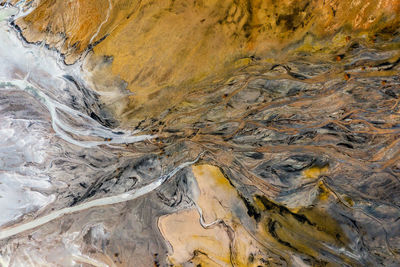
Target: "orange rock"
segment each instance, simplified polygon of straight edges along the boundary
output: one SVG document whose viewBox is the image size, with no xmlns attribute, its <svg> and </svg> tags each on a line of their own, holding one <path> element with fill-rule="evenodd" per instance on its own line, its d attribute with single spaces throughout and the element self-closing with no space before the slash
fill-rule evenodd
<svg viewBox="0 0 400 267">
<path fill-rule="evenodd" d="M 138 117 L 158 115 L 167 106 L 173 105 L 182 101 L 183 96 L 193 85 L 217 75 L 220 77 L 248 64 L 236 64 L 240 60 L 254 54 L 262 60 L 269 55 L 275 57 L 279 57 L 279 51 L 291 44 L 300 44 L 312 39 L 303 49 L 313 51 L 313 46 L 318 42 L 317 52 L 324 48 L 329 51 L 338 47 L 344 47 L 353 36 L 358 37 L 367 31 L 369 36 L 379 35 L 391 37 L 390 29 L 397 30 L 400 25 L 400 2 L 396 0 L 339 1 L 335 0 L 285 0 L 278 2 L 271 0 L 264 1 L 258 0 L 206 0 L 202 1 L 170 0 L 155 2 L 148 0 L 100 0 L 96 1 L 84 0 L 71 1 L 57 0 L 41 0 L 34 11 L 17 21 L 26 39 L 33 42 L 43 40 L 63 53 L 67 63 L 72 63 L 92 47 L 94 52 L 88 59 L 87 66 L 96 65 L 105 57 L 110 58 L 111 64 L 99 76 L 106 76 L 112 73 L 113 77 L 125 81 L 128 89 L 135 93 L 125 104 L 127 109 L 136 111 L 129 113 Z M 341 38 L 332 38 L 341 34 L 346 34 Z"/>
</svg>

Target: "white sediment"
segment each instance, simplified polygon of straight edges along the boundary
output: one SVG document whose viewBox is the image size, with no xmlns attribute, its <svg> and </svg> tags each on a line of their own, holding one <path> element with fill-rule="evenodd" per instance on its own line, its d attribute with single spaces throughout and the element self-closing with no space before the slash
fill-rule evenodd
<svg viewBox="0 0 400 267">
<path fill-rule="evenodd" d="M 157 180 L 147 185 L 137 189 L 121 194 L 109 197 L 102 198 L 94 200 L 78 205 L 71 207 L 65 208 L 51 213 L 26 223 L 13 227 L 5 228 L 0 231 L 0 239 L 4 239 L 9 237 L 20 233 L 37 227 L 47 223 L 68 214 L 88 209 L 95 207 L 114 204 L 124 202 L 135 199 L 148 193 L 156 189 L 171 177 L 175 175 L 178 171 L 195 163 L 199 158 L 198 156 L 194 161 L 186 162 L 180 165 L 168 174 L 161 177 Z"/>
<path fill-rule="evenodd" d="M 25 44 L 9 24 L 10 18 L 26 15 L 29 9 L 23 11 L 13 7 L 7 6 L 0 8 L 0 95 L 4 101 L 0 103 L 0 118 L 3 126 L 0 136 L 5 141 L 0 143 L 0 210 L 3 216 L 0 222 L 0 226 L 8 224 L 14 221 L 24 214 L 42 209 L 55 199 L 52 177 L 61 173 L 47 174 L 51 161 L 45 161 L 63 151 L 62 147 L 58 150 L 52 146 L 49 139 L 60 138 L 67 142 L 77 146 L 76 151 L 91 151 L 101 145 L 132 143 L 154 138 L 152 135 L 139 135 L 134 131 L 107 128 L 80 110 L 73 108 L 69 106 L 71 97 L 78 99 L 82 98 L 82 93 L 65 79 L 65 75 L 73 77 L 80 81 L 84 82 L 81 66 L 81 62 L 66 67 L 58 53 L 36 45 Z M 29 222 L 0 230 L 0 238 L 3 239 L 22 232 L 39 226 L 68 214 L 99 206 L 113 204 L 131 200 L 144 195 L 159 187 L 162 183 L 181 169 L 194 162 L 187 162 L 177 167 L 170 173 L 140 188 L 113 196 L 101 198 L 71 207 L 61 209 Z M 32 96 L 41 105 L 47 109 L 48 113 L 42 115 L 51 119 L 25 120 L 12 111 L 3 112 L 11 105 L 7 102 L 7 97 L 18 102 L 20 99 L 12 99 L 12 93 L 19 90 Z M 28 99 L 23 94 L 21 99 Z M 43 112 L 38 109 L 37 113 Z"/>
</svg>

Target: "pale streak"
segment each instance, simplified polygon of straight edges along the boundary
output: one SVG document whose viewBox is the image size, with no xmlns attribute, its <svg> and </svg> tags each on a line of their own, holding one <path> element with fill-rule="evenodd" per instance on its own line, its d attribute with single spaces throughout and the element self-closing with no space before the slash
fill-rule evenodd
<svg viewBox="0 0 400 267">
<path fill-rule="evenodd" d="M 79 262 L 88 264 L 92 266 L 101 267 L 110 267 L 110 266 L 104 263 L 91 258 L 84 255 L 73 254 L 72 256 L 75 262 Z M 115 266 L 115 264 L 112 265 Z"/>
<path fill-rule="evenodd" d="M 111 0 L 108 0 L 109 4 L 109 6 L 105 20 L 100 24 L 98 28 L 96 33 L 92 36 L 89 42 L 91 44 L 94 39 L 99 33 L 103 25 L 108 21 L 111 11 L 112 7 L 112 3 Z"/>
<path fill-rule="evenodd" d="M 21 89 L 25 90 L 45 105 L 49 111 L 52 119 L 52 127 L 59 137 L 68 142 L 81 147 L 89 148 L 107 144 L 121 144 L 138 142 L 155 138 L 155 135 L 139 135 L 133 136 L 131 132 L 126 132 L 121 135 L 113 133 L 113 131 L 101 125 L 94 126 L 89 130 L 79 130 L 64 124 L 59 118 L 56 111 L 58 109 L 63 111 L 73 116 L 83 118 L 98 124 L 97 122 L 87 115 L 79 111 L 73 109 L 52 99 L 42 92 L 38 90 L 25 80 L 15 80 L 9 83 L 14 85 Z M 76 135 L 87 136 L 95 136 L 99 138 L 112 139 L 108 141 L 80 141 L 73 138 L 66 133 L 68 132 Z"/>
<path fill-rule="evenodd" d="M 33 220 L 29 222 L 25 223 L 12 227 L 5 228 L 0 231 L 0 240 L 5 239 L 23 232 L 29 230 L 30 230 L 66 215 L 96 207 L 115 204 L 135 199 L 144 195 L 156 189 L 160 186 L 166 181 L 173 176 L 179 171 L 186 167 L 190 166 L 198 161 L 202 154 L 200 154 L 194 161 L 186 162 L 181 164 L 166 175 L 162 176 L 157 180 L 141 188 L 110 197 L 106 197 L 94 200 L 71 207 L 61 209 L 57 211 L 52 212 L 49 214 Z"/>
</svg>

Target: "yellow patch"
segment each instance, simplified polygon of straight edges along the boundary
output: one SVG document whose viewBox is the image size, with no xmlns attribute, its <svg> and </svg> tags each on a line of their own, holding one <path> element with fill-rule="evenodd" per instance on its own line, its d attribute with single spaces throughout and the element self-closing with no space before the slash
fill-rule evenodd
<svg viewBox="0 0 400 267">
<path fill-rule="evenodd" d="M 243 59 L 236 60 L 234 63 L 235 67 L 243 67 L 248 65 L 252 62 L 251 58 L 241 58 Z"/>
<path fill-rule="evenodd" d="M 322 200 L 327 200 L 329 198 L 330 192 L 329 190 L 322 181 L 321 182 L 320 180 L 318 185 L 321 192 L 319 196 L 319 199 Z"/>
<path fill-rule="evenodd" d="M 303 171 L 303 175 L 305 178 L 314 179 L 318 178 L 321 175 L 327 173 L 329 166 L 327 165 L 322 167 L 316 166 L 311 167 Z"/>
</svg>

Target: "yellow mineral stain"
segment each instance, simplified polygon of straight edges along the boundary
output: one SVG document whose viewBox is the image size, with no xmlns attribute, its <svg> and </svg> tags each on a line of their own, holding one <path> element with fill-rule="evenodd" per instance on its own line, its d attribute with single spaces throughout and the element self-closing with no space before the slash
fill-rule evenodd
<svg viewBox="0 0 400 267">
<path fill-rule="evenodd" d="M 318 187 L 320 191 L 319 198 L 322 201 L 327 200 L 329 197 L 331 193 L 330 194 L 330 190 L 325 186 L 325 184 L 321 181 L 318 182 Z"/>
<path fill-rule="evenodd" d="M 306 178 L 311 179 L 315 179 L 319 177 L 319 176 L 324 174 L 328 172 L 329 168 L 329 166 L 327 165 L 322 167 L 318 166 L 314 166 L 307 169 L 303 171 L 303 176 Z"/>
<path fill-rule="evenodd" d="M 317 207 L 307 208 L 301 208 L 294 212 L 288 209 L 282 207 L 270 201 L 262 196 L 257 196 L 256 199 L 258 206 L 262 205 L 263 223 L 259 225 L 260 237 L 261 237 L 278 249 L 299 251 L 313 257 L 319 257 L 319 249 L 323 249 L 326 244 L 339 247 L 345 247 L 348 241 L 339 224 L 321 209 Z M 350 263 L 353 260 L 344 255 L 343 260 Z"/>
<path fill-rule="evenodd" d="M 234 66 L 237 67 L 243 67 L 248 65 L 252 62 L 251 58 L 242 58 L 244 59 L 240 59 L 234 62 Z"/>
<path fill-rule="evenodd" d="M 353 199 L 352 199 L 348 196 L 344 196 L 344 202 L 345 200 L 347 204 L 352 207 L 353 205 L 354 207 L 354 203 Z"/>
</svg>

